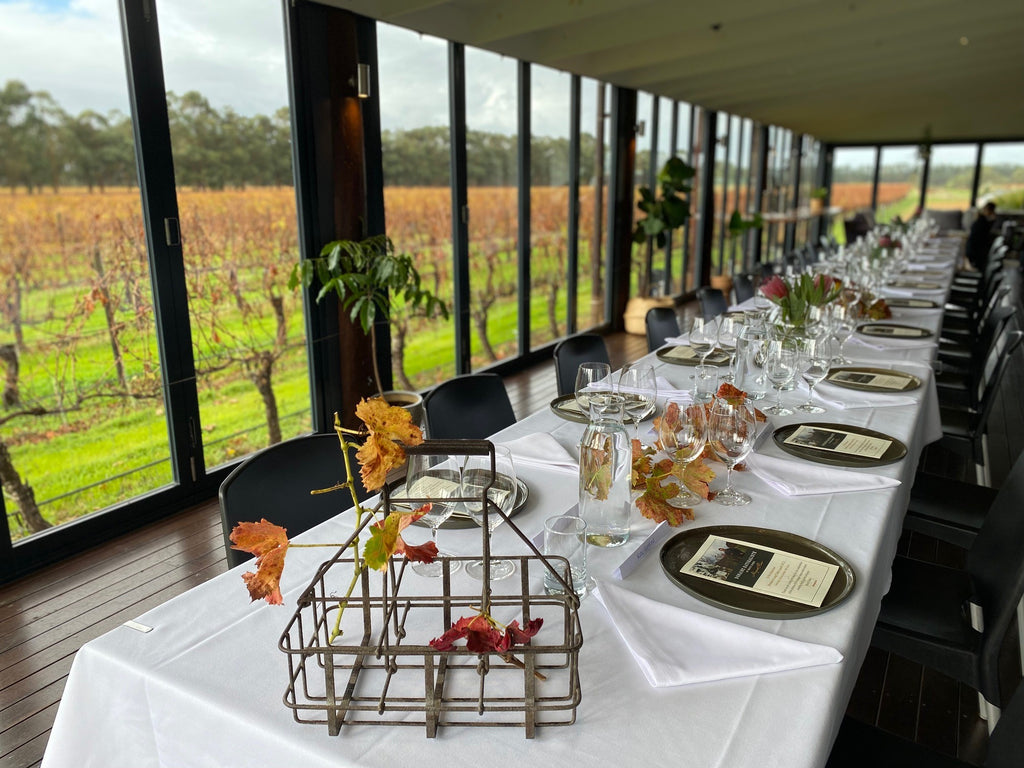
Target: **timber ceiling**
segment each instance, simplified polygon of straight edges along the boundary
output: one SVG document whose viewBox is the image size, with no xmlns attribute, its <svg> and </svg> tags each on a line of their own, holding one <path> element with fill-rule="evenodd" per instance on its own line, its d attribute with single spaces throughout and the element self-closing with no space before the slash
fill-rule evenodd
<svg viewBox="0 0 1024 768">
<path fill-rule="evenodd" d="M 927 130 L 935 141 L 1024 138 L 1024 0 L 532 0 L 322 0 L 326 3 L 406 28 L 570 72 L 790 128 L 833 143 L 922 142 Z"/>
</svg>

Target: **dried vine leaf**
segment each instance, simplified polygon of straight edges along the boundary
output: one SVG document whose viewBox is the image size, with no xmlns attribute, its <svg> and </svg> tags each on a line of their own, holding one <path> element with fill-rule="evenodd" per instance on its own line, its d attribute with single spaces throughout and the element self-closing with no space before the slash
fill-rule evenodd
<svg viewBox="0 0 1024 768">
<path fill-rule="evenodd" d="M 583 490 L 598 500 L 604 500 L 608 498 L 612 482 L 612 470 L 611 461 L 612 453 L 611 436 L 602 438 L 598 435 L 592 444 L 581 446 L 580 456 L 581 478 L 583 485 Z"/>
<path fill-rule="evenodd" d="M 694 520 L 693 510 L 689 508 L 679 508 L 670 504 L 669 500 L 678 495 L 680 489 L 677 483 L 669 483 L 663 486 L 661 479 L 652 477 L 647 480 L 645 493 L 638 498 L 636 504 L 638 509 L 642 515 L 656 522 L 668 522 L 669 526 L 676 527 L 686 520 Z"/>
<path fill-rule="evenodd" d="M 355 455 L 361 466 L 360 473 L 364 487 L 368 490 L 377 490 L 383 486 L 388 472 L 404 463 L 406 455 L 400 443 L 412 446 L 423 442 L 422 430 L 412 422 L 410 413 L 404 408 L 390 405 L 380 398 L 362 399 L 355 408 L 356 415 L 366 426 L 369 434 Z"/>
<path fill-rule="evenodd" d="M 643 487 L 646 477 L 650 475 L 653 469 L 653 455 L 655 452 L 653 448 L 643 446 L 639 440 L 634 439 L 631 441 L 632 453 L 631 486 L 634 490 Z"/>
<path fill-rule="evenodd" d="M 382 571 L 386 569 L 389 559 L 396 554 L 404 555 L 409 560 L 431 563 L 437 555 L 437 547 L 433 541 L 420 545 L 409 545 L 402 539 L 401 532 L 412 523 L 419 519 L 430 510 L 431 505 L 427 504 L 410 513 L 392 511 L 384 520 L 374 524 L 370 530 L 370 538 L 365 545 L 363 555 L 367 567 Z"/>
<path fill-rule="evenodd" d="M 280 589 L 280 581 L 289 544 L 286 529 L 262 519 L 259 523 L 243 522 L 236 525 L 229 536 L 234 549 L 250 553 L 256 556 L 256 572 L 245 572 L 242 577 L 253 601 L 264 599 L 270 604 L 283 604 L 283 599 Z"/>
<path fill-rule="evenodd" d="M 713 499 L 713 494 L 710 490 L 709 484 L 715 477 L 714 471 L 706 464 L 703 455 L 684 465 L 678 464 L 673 467 L 673 475 L 679 478 L 688 489 L 705 500 Z"/>
<path fill-rule="evenodd" d="M 532 619 L 525 628 L 521 628 L 517 620 L 512 621 L 502 633 L 497 622 L 484 612 L 473 616 L 460 618 L 441 636 L 430 641 L 429 645 L 439 651 L 445 651 L 453 649 L 457 640 L 466 638 L 468 650 L 478 653 L 494 652 L 505 654 L 517 644 L 523 644 L 538 633 L 543 623 L 543 618 Z"/>
</svg>

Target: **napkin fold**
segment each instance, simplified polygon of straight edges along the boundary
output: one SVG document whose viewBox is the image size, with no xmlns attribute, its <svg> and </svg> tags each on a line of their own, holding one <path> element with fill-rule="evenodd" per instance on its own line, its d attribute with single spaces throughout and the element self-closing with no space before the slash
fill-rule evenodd
<svg viewBox="0 0 1024 768">
<path fill-rule="evenodd" d="M 825 379 L 815 387 L 812 399 L 819 401 L 823 404 L 839 410 L 901 406 L 912 405 L 917 402 L 914 397 L 896 392 L 881 391 L 876 392 L 857 390 L 836 386 Z"/>
<path fill-rule="evenodd" d="M 661 603 L 606 582 L 599 582 L 595 594 L 607 611 L 614 625 L 652 687 L 667 687 L 735 678 L 837 663 L 843 659 L 842 654 L 828 646 L 799 641 Z"/>
<path fill-rule="evenodd" d="M 936 337 L 918 338 L 919 339 L 888 337 L 866 337 L 859 335 L 852 335 L 846 343 L 864 346 L 876 350 L 899 350 L 924 349 L 936 346 L 938 342 Z"/>
<path fill-rule="evenodd" d="M 795 496 L 840 493 L 883 489 L 900 485 L 900 480 L 870 473 L 830 468 L 810 462 L 785 459 L 759 454 L 750 454 L 746 460 L 746 465 L 751 472 L 775 490 L 784 495 Z"/>
<path fill-rule="evenodd" d="M 509 449 L 515 463 L 523 464 L 576 475 L 579 471 L 579 465 L 575 458 L 551 435 L 547 433 L 534 433 L 512 441 L 499 443 Z"/>
</svg>

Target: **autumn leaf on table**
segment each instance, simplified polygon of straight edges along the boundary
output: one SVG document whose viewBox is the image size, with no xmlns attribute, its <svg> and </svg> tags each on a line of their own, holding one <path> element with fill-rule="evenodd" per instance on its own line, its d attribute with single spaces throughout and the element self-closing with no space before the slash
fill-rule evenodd
<svg viewBox="0 0 1024 768">
<path fill-rule="evenodd" d="M 745 402 L 749 395 L 744 391 L 727 382 L 723 382 L 720 386 L 716 394 L 718 398 L 724 399 L 732 405 L 737 405 Z M 755 420 L 759 422 L 764 422 L 768 419 L 765 414 L 755 407 L 751 407 L 755 416 Z M 708 416 L 710 416 L 710 412 L 713 405 L 713 402 L 704 405 Z"/>
<path fill-rule="evenodd" d="M 234 549 L 250 553 L 256 556 L 256 571 L 243 574 L 243 579 L 253 601 L 264 599 L 270 604 L 282 604 L 283 600 L 280 590 L 280 581 L 283 571 L 285 557 L 289 544 L 286 529 L 262 519 L 259 523 L 243 522 L 236 525 L 229 536 Z"/>
<path fill-rule="evenodd" d="M 595 441 L 590 445 L 581 445 L 580 456 L 581 477 L 583 482 L 583 490 L 598 500 L 607 499 L 611 487 L 612 479 L 611 452 L 611 437 L 595 435 Z"/>
<path fill-rule="evenodd" d="M 703 455 L 685 464 L 677 463 L 673 466 L 672 474 L 679 478 L 688 489 L 705 500 L 713 499 L 713 495 L 708 484 L 715 478 L 715 473 L 706 463 Z"/>
<path fill-rule="evenodd" d="M 402 554 L 409 560 L 430 563 L 437 555 L 437 547 L 433 541 L 420 545 L 412 545 L 405 543 L 400 533 L 412 523 L 419 519 L 432 508 L 429 503 L 410 513 L 402 513 L 394 510 L 382 521 L 374 524 L 370 530 L 370 537 L 365 546 L 363 555 L 367 566 L 377 570 L 385 570 L 389 560 L 393 555 Z"/>
<path fill-rule="evenodd" d="M 361 466 L 360 473 L 366 490 L 376 490 L 382 487 L 388 472 L 404 463 L 405 452 L 399 443 L 412 446 L 423 442 L 422 430 L 412 422 L 411 415 L 406 409 L 391 405 L 379 398 L 360 400 L 355 409 L 356 416 L 367 426 L 369 434 L 355 454 Z"/>
<path fill-rule="evenodd" d="M 511 650 L 515 645 L 524 643 L 537 634 L 543 623 L 543 618 L 538 618 L 530 621 L 525 628 L 521 628 L 517 620 L 512 621 L 502 633 L 499 623 L 485 613 L 480 613 L 470 617 L 461 617 L 441 636 L 430 641 L 429 645 L 439 651 L 445 651 L 453 649 L 457 640 L 466 638 L 467 642 L 466 648 L 472 652 L 478 653 L 495 652 L 504 654 Z"/>
<path fill-rule="evenodd" d="M 669 526 L 674 527 L 679 526 L 685 520 L 694 520 L 693 509 L 676 507 L 670 504 L 669 500 L 677 496 L 680 489 L 677 483 L 669 483 L 663 486 L 661 478 L 652 477 L 647 479 L 645 492 L 637 499 L 636 506 L 642 515 L 656 522 L 668 522 Z"/>
<path fill-rule="evenodd" d="M 638 439 L 632 439 L 632 454 L 631 487 L 634 489 L 642 488 L 646 477 L 650 475 L 654 466 L 652 457 L 655 452 L 653 448 L 644 446 Z"/>
</svg>

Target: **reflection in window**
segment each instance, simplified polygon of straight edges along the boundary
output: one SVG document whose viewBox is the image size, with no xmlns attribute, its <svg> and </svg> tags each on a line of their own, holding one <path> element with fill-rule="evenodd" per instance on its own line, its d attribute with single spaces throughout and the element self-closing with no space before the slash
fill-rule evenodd
<svg viewBox="0 0 1024 768">
<path fill-rule="evenodd" d="M 470 309 L 473 332 L 471 343 L 472 367 L 476 369 L 517 354 L 518 295 L 517 276 L 518 211 L 517 192 L 517 76 L 515 60 L 467 46 L 465 50 L 466 82 L 467 162 L 469 212 Z"/>
<path fill-rule="evenodd" d="M 386 228 L 398 251 L 411 254 L 428 289 L 451 306 L 453 291 L 451 236 L 450 139 L 448 111 L 447 46 L 444 41 L 381 23 L 377 25 L 378 34 L 380 102 Z M 396 302 L 391 313 L 392 370 L 395 387 L 416 391 L 454 376 L 454 320 L 437 317 L 428 319 Z"/>
<path fill-rule="evenodd" d="M 14 32 L 24 38 L 74 46 L 75 58 L 51 57 L 44 47 L 22 46 L 0 81 L 0 180 L 4 200 L 0 239 L 0 462 L 8 526 L 15 541 L 173 482 L 161 367 L 155 340 L 154 307 L 136 171 L 123 52 L 108 42 L 120 35 L 116 5 L 103 3 L 87 15 L 72 12 L 65 4 L 21 4 Z"/>
<path fill-rule="evenodd" d="M 531 68 L 531 177 L 530 183 L 531 214 L 531 303 L 530 341 L 534 348 L 566 334 L 566 295 L 568 228 L 570 75 L 534 64 Z"/>
</svg>

